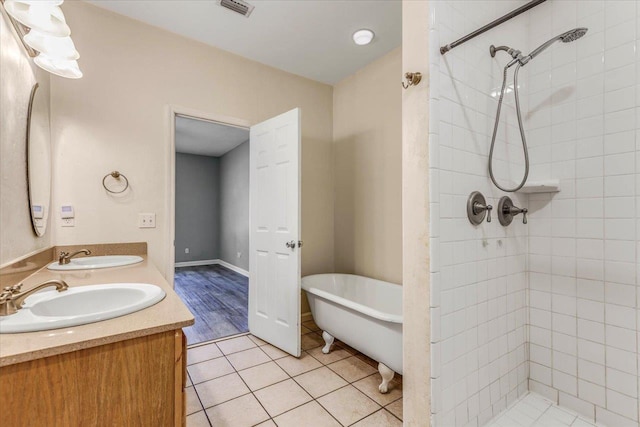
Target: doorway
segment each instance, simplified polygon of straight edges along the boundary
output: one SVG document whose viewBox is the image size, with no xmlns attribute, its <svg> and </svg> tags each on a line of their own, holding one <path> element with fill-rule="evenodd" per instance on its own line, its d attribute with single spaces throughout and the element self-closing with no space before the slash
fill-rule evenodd
<svg viewBox="0 0 640 427">
<path fill-rule="evenodd" d="M 249 129 L 183 115 L 176 115 L 175 120 L 175 256 L 174 289 L 196 318 L 195 325 L 184 329 L 189 345 L 201 343 L 248 332 L 249 206 Z"/>
<path fill-rule="evenodd" d="M 249 127 L 245 121 L 221 116 L 204 115 L 181 107 L 169 106 L 168 183 L 167 227 L 169 234 L 167 280 L 174 283 L 178 294 L 189 295 L 182 298 L 196 317 L 193 336 L 186 330 L 189 345 L 235 335 L 233 328 L 244 330 L 296 357 L 301 355 L 301 234 L 301 168 L 300 164 L 301 116 L 299 107 Z M 224 214 L 212 211 L 227 208 L 209 194 L 216 191 L 211 182 L 224 171 L 224 163 L 206 167 L 190 163 L 183 154 L 205 157 L 214 157 L 238 150 L 246 143 L 249 154 L 248 204 L 230 215 L 230 224 L 215 225 Z M 205 249 L 203 245 L 195 245 L 196 252 L 192 252 L 193 242 L 218 242 L 229 229 L 234 230 L 232 250 Z M 203 143 L 199 138 L 184 146 L 179 140 L 182 127 L 188 128 L 187 137 L 209 136 L 213 129 L 228 139 L 242 131 L 234 143 L 222 138 Z M 206 303 L 199 291 L 207 288 L 201 282 L 210 283 L 210 291 L 219 293 L 219 298 Z M 241 285 L 220 291 L 219 284 L 212 280 L 215 275 L 216 281 L 225 280 Z M 179 161 L 190 177 L 183 182 L 178 177 Z M 181 187 L 193 202 L 182 200 L 178 193 Z M 229 199 L 238 201 L 240 191 L 231 191 Z M 219 179 L 218 190 L 228 191 L 223 179 Z M 244 280 L 232 274 L 248 275 L 248 286 L 244 287 Z M 206 151 L 223 144 L 222 153 Z M 186 211 L 187 219 L 178 218 L 180 209 Z M 221 312 L 227 324 L 223 326 L 217 317 Z M 247 306 L 247 312 L 237 310 L 239 306 Z M 216 162 L 199 158 L 203 164 Z M 240 179 L 226 179 L 235 185 Z M 176 268 L 192 267 L 186 272 Z M 249 219 L 247 232 L 246 214 L 247 208 Z M 242 162 L 246 172 L 246 156 Z M 181 291 L 183 284 L 190 289 Z M 182 282 L 183 272 L 188 279 Z M 249 241 L 247 251 L 246 238 L 247 233 Z M 204 338 L 194 332 L 203 332 Z M 203 202 L 206 197 L 214 201 Z M 247 317 L 247 329 L 243 317 Z M 245 138 L 248 129 L 248 144 Z M 199 126 L 205 130 L 196 131 Z"/>
</svg>

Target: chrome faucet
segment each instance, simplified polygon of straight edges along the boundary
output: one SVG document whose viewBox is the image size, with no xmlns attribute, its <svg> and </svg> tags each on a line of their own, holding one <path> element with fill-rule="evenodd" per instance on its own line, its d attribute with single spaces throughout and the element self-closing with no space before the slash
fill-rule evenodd
<svg viewBox="0 0 640 427">
<path fill-rule="evenodd" d="M 42 283 L 29 290 L 21 292 L 22 284 L 20 284 L 4 288 L 3 292 L 0 293 L 0 316 L 5 316 L 15 314 L 20 309 L 24 303 L 25 299 L 34 293 L 44 288 L 51 286 L 55 286 L 56 290 L 60 292 L 67 290 L 69 287 L 65 281 L 54 279 Z"/>
<path fill-rule="evenodd" d="M 65 265 L 70 263 L 71 258 L 72 258 L 79 254 L 83 253 L 88 256 L 89 255 L 91 255 L 91 251 L 87 249 L 82 249 L 80 250 L 75 252 L 71 254 L 67 253 L 68 252 L 61 251 L 59 257 L 59 265 Z"/>
</svg>

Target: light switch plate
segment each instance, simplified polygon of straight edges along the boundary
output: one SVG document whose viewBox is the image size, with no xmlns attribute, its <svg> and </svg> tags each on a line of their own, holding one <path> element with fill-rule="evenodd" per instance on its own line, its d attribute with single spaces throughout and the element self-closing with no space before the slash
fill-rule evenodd
<svg viewBox="0 0 640 427">
<path fill-rule="evenodd" d="M 138 227 L 141 228 L 155 228 L 156 226 L 156 214 L 154 213 L 139 213 L 138 220 Z"/>
</svg>

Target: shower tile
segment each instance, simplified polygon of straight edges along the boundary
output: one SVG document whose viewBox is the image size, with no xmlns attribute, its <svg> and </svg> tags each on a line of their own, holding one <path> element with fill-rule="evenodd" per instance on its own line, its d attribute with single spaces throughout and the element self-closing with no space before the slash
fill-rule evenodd
<svg viewBox="0 0 640 427">
<path fill-rule="evenodd" d="M 637 421 L 638 419 L 638 402 L 637 398 L 630 397 L 607 388 L 606 396 L 607 398 L 607 409 L 612 412 L 627 418 Z"/>
<path fill-rule="evenodd" d="M 638 382 L 637 377 L 628 374 L 615 369 L 607 368 L 606 371 L 606 383 L 607 388 L 614 391 L 633 398 L 638 398 Z"/>
</svg>

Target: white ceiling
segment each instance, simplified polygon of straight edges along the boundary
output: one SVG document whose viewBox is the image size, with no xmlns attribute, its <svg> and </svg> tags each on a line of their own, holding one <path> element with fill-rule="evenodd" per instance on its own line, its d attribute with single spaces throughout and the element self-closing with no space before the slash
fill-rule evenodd
<svg viewBox="0 0 640 427">
<path fill-rule="evenodd" d="M 181 116 L 176 116 L 175 129 L 176 152 L 183 153 L 217 157 L 221 156 L 230 151 L 249 139 L 249 130 L 220 124 Z"/>
<path fill-rule="evenodd" d="M 246 0 L 256 7 L 248 19 L 220 6 L 218 0 L 165 0 L 161 1 L 141 0 L 87 0 L 93 4 L 147 23 L 298 75 L 329 84 L 334 84 L 401 44 L 401 0 Z M 350 36 L 360 28 L 370 28 L 377 36 L 369 46 L 356 46 Z"/>
</svg>

